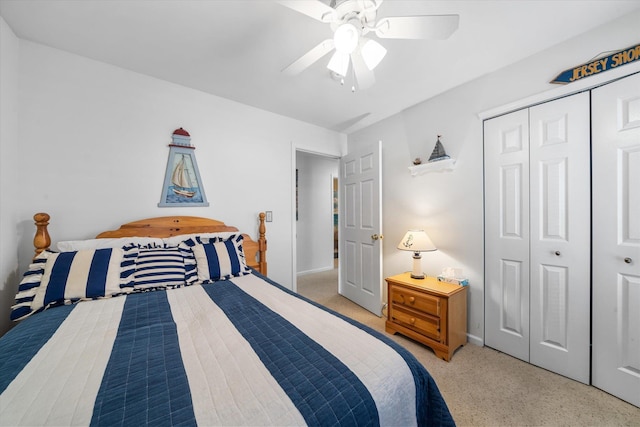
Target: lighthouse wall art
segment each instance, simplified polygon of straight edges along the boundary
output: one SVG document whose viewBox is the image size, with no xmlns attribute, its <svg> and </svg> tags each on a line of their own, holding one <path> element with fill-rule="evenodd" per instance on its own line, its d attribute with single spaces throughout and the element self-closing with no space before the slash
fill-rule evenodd
<svg viewBox="0 0 640 427">
<path fill-rule="evenodd" d="M 172 143 L 169 145 L 170 151 L 166 169 L 163 188 L 160 202 L 158 204 L 159 207 L 181 206 L 209 206 L 206 197 L 200 176 L 195 155 L 195 147 L 190 144 L 190 134 L 182 128 L 175 130 L 172 136 Z"/>
</svg>

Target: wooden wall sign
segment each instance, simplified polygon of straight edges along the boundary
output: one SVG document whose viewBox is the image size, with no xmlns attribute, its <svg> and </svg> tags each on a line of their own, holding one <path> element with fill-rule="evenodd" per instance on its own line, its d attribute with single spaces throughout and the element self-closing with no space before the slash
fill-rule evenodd
<svg viewBox="0 0 640 427">
<path fill-rule="evenodd" d="M 610 70 L 626 64 L 640 60 L 640 44 L 624 49 L 609 55 L 575 67 L 562 72 L 553 80 L 549 83 L 565 84 L 573 82 L 589 76 Z"/>
</svg>

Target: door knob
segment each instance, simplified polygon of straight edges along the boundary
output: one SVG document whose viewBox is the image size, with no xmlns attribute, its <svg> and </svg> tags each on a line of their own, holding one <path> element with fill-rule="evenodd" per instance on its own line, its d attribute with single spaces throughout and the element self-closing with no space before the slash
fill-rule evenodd
<svg viewBox="0 0 640 427">
<path fill-rule="evenodd" d="M 373 234 L 371 237 L 372 240 L 376 240 L 380 239 L 381 240 L 383 239 L 383 235 Z"/>
<path fill-rule="evenodd" d="M 630 264 L 634 261 L 631 258 L 627 257 L 625 259 L 624 257 L 624 262 L 628 264 Z"/>
</svg>

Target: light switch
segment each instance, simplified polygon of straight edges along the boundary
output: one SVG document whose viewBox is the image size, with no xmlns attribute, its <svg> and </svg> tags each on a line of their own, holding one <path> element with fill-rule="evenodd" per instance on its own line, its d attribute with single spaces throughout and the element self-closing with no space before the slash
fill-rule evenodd
<svg viewBox="0 0 640 427">
<path fill-rule="evenodd" d="M 265 212 L 266 214 L 266 222 L 272 222 L 272 211 L 267 211 Z"/>
</svg>

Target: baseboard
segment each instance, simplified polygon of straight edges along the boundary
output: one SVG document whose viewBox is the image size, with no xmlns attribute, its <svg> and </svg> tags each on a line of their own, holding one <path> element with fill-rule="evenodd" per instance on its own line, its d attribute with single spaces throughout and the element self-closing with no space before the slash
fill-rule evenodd
<svg viewBox="0 0 640 427">
<path fill-rule="evenodd" d="M 333 266 L 329 266 L 316 269 L 297 272 L 297 276 L 299 276 L 317 273 L 333 270 L 335 267 L 332 265 Z"/>
<path fill-rule="evenodd" d="M 467 338 L 469 343 L 482 347 L 484 346 L 484 342 L 482 338 L 475 336 L 471 334 L 467 334 Z"/>
</svg>

